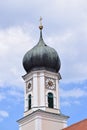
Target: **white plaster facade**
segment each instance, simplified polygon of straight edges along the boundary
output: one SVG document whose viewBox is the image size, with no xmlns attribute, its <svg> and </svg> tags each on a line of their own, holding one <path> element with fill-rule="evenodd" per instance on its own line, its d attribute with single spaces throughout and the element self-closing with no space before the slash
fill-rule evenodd
<svg viewBox="0 0 87 130">
<path fill-rule="evenodd" d="M 25 97 L 24 116 L 25 116 L 34 111 L 39 109 L 44 110 L 50 112 L 52 111 L 54 113 L 60 113 L 60 103 L 59 96 L 60 98 L 59 93 L 59 83 L 58 85 L 59 81 L 59 74 L 52 72 L 51 72 L 44 70 L 37 70 L 39 71 L 34 71 L 24 76 L 23 75 L 23 79 L 24 79 L 26 84 L 25 87 L 24 92 L 25 90 L 25 94 L 24 98 Z M 46 77 L 54 79 L 56 82 L 55 90 L 47 89 L 45 85 L 45 78 L 48 78 Z M 50 92 L 53 93 L 54 97 L 54 107 L 53 109 L 49 109 L 48 106 L 47 94 Z M 28 110 L 28 95 L 31 94 L 32 96 L 31 110 Z M 32 87 L 31 91 L 27 92 L 26 93 L 26 88 L 28 84 L 28 83 L 32 78 Z"/>
<path fill-rule="evenodd" d="M 33 71 L 23 76 L 25 83 L 26 84 L 24 89 L 25 95 L 24 94 L 25 99 L 24 112 L 24 117 L 22 119 L 18 120 L 19 126 L 19 130 L 48 130 L 46 129 L 53 130 L 61 130 L 67 126 L 67 122 L 68 116 L 62 115 L 60 111 L 60 107 L 59 90 L 59 84 L 60 74 L 52 72 L 51 72 L 44 70 L 39 70 L 37 71 Z M 46 78 L 50 78 L 54 80 L 55 80 L 55 85 L 56 85 L 54 89 L 52 89 L 46 88 Z M 53 108 L 49 108 L 48 105 L 48 98 L 47 96 L 50 91 L 53 94 L 54 106 Z M 30 93 L 32 98 L 31 101 L 31 109 L 28 109 L 28 96 Z M 27 91 L 27 88 L 30 81 L 31 81 L 32 85 L 29 91 Z"/>
</svg>

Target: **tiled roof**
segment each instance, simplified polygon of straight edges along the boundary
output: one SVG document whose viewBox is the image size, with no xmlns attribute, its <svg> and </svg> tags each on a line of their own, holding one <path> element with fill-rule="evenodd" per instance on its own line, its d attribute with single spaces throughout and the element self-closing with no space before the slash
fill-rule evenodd
<svg viewBox="0 0 87 130">
<path fill-rule="evenodd" d="M 64 130 L 87 130 L 87 119 L 85 119 L 72 125 L 68 127 L 63 129 Z"/>
</svg>

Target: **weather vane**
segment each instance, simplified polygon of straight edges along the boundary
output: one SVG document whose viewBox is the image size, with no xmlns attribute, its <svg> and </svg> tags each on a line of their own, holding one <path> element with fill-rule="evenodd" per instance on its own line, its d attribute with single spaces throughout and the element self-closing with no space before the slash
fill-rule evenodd
<svg viewBox="0 0 87 130">
<path fill-rule="evenodd" d="M 43 28 L 42 22 L 42 18 L 41 16 L 39 22 L 40 20 L 40 26 L 39 27 L 41 31 Z"/>
</svg>

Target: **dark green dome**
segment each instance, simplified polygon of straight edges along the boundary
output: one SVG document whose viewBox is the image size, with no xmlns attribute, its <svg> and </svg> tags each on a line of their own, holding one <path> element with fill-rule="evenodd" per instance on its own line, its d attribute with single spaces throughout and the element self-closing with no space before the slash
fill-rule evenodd
<svg viewBox="0 0 87 130">
<path fill-rule="evenodd" d="M 31 71 L 37 70 L 41 70 L 43 69 L 54 72 L 58 72 L 60 68 L 61 65 L 59 57 L 56 51 L 54 51 L 56 50 L 46 45 L 43 40 L 42 35 L 42 29 L 40 29 L 40 38 L 38 44 L 30 50 L 24 55 L 23 62 L 24 69 L 25 69 L 27 73 Z"/>
</svg>

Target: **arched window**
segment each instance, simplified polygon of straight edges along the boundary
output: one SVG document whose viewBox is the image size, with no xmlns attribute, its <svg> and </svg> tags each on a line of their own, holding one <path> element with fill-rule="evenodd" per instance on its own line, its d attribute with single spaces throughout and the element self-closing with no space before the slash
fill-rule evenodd
<svg viewBox="0 0 87 130">
<path fill-rule="evenodd" d="M 53 94 L 49 92 L 48 95 L 48 107 L 50 108 L 54 108 L 53 98 Z"/>
<path fill-rule="evenodd" d="M 28 99 L 28 110 L 32 109 L 31 108 L 31 94 L 29 94 Z"/>
</svg>

